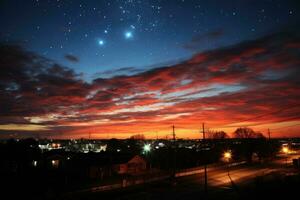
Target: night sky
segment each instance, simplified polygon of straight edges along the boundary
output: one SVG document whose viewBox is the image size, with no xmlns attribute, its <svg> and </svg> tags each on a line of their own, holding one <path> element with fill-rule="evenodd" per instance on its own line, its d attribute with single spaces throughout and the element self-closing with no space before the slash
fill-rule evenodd
<svg viewBox="0 0 300 200">
<path fill-rule="evenodd" d="M 85 137 L 90 132 L 94 138 L 127 137 L 133 134 L 141 133 L 150 138 L 158 133 L 160 137 L 167 137 L 174 123 L 178 128 L 178 137 L 187 138 L 198 138 L 200 125 L 204 121 L 210 129 L 224 130 L 230 133 L 240 126 L 247 126 L 265 133 L 268 127 L 273 131 L 275 136 L 299 136 L 300 112 L 300 87 L 298 74 L 300 73 L 300 41 L 299 36 L 300 6 L 298 1 L 278 0 L 212 0 L 208 1 L 194 0 L 159 0 L 155 1 L 139 0 L 102 1 L 40 0 L 28 1 L 0 0 L 0 7 L 0 107 L 0 133 L 2 137 L 17 137 L 28 136 L 76 138 Z"/>
</svg>

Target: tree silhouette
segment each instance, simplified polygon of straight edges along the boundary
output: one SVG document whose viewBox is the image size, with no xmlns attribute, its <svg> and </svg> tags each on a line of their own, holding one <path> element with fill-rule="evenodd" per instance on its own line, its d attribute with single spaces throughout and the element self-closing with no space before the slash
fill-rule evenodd
<svg viewBox="0 0 300 200">
<path fill-rule="evenodd" d="M 211 130 L 207 131 L 207 137 L 210 139 L 225 139 L 229 138 L 228 134 L 226 132 L 222 131 L 214 131 Z"/>
<path fill-rule="evenodd" d="M 255 132 L 253 129 L 246 127 L 241 127 L 237 129 L 236 129 L 233 134 L 235 138 L 243 139 L 256 138 L 264 138 L 263 134 L 259 132 Z"/>
</svg>

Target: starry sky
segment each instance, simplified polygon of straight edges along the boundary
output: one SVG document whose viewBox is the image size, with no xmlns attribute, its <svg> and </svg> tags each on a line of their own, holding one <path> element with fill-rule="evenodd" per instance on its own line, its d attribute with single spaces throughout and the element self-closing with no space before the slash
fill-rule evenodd
<svg viewBox="0 0 300 200">
<path fill-rule="evenodd" d="M 237 126 L 248 126 L 263 132 L 268 128 L 273 128 L 275 136 L 299 136 L 300 110 L 298 105 L 300 90 L 298 78 L 295 74 L 299 73 L 299 30 L 297 24 L 300 20 L 299 3 L 295 0 L 212 0 L 208 1 L 196 0 L 91 0 L 87 1 L 65 0 L 0 0 L 0 52 L 1 56 L 0 95 L 0 134 L 4 137 L 17 137 L 39 135 L 46 137 L 56 137 L 69 138 L 84 137 L 91 132 L 95 138 L 119 137 L 124 138 L 137 133 L 143 133 L 150 138 L 158 133 L 163 137 L 167 135 L 172 124 L 178 124 L 178 137 L 198 138 L 200 124 L 205 121 L 211 129 L 221 129 L 231 133 Z"/>
</svg>

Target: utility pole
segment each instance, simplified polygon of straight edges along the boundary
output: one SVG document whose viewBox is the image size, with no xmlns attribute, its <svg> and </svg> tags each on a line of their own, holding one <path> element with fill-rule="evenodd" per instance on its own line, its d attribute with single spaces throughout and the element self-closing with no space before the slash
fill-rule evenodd
<svg viewBox="0 0 300 200">
<path fill-rule="evenodd" d="M 202 136 L 204 142 L 205 139 L 205 134 L 204 123 L 202 123 L 202 131 L 203 135 Z"/>
<path fill-rule="evenodd" d="M 176 147 L 177 149 L 176 142 L 176 136 L 175 131 L 175 127 L 174 125 L 172 126 L 173 134 L 172 132 L 173 138 L 173 172 L 174 184 L 176 184 L 175 175 L 176 177 L 176 163 L 177 165 L 176 160 L 176 149 L 177 151 Z"/>
<path fill-rule="evenodd" d="M 269 141 L 271 139 L 271 135 L 269 127 L 268 129 L 268 133 Z"/>
<path fill-rule="evenodd" d="M 204 166 L 204 188 L 205 198 L 207 198 L 207 166 L 206 162 L 207 160 L 206 156 L 207 156 L 205 153 Z M 202 140 L 204 144 L 205 140 L 205 132 L 204 123 L 202 123 L 202 128 L 203 138 L 202 136 L 203 140 Z"/>
<path fill-rule="evenodd" d="M 175 126 L 174 125 L 172 126 L 173 130 L 173 135 L 172 133 L 173 137 L 173 141 L 177 140 L 176 139 L 175 130 Z"/>
</svg>

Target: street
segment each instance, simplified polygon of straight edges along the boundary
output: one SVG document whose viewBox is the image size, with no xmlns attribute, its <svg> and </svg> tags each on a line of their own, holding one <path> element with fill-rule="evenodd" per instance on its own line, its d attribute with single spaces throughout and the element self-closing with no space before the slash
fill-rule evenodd
<svg viewBox="0 0 300 200">
<path fill-rule="evenodd" d="M 273 173 L 287 172 L 286 157 L 281 157 L 268 164 L 254 164 L 250 165 L 246 164 L 237 165 L 228 167 L 229 166 L 207 167 L 208 185 L 208 193 L 204 194 L 204 170 L 192 175 L 179 177 L 175 179 L 170 179 L 157 182 L 144 184 L 114 191 L 87 193 L 78 195 L 79 198 L 96 199 L 100 197 L 115 199 L 187 199 L 191 199 L 195 196 L 203 196 L 207 195 L 208 197 L 213 196 L 213 198 L 221 197 L 224 199 L 240 198 L 242 194 L 240 188 L 256 180 L 260 177 L 265 177 Z M 288 162 L 290 165 L 292 158 L 298 158 L 300 154 L 294 154 L 292 155 L 288 155 Z"/>
</svg>

